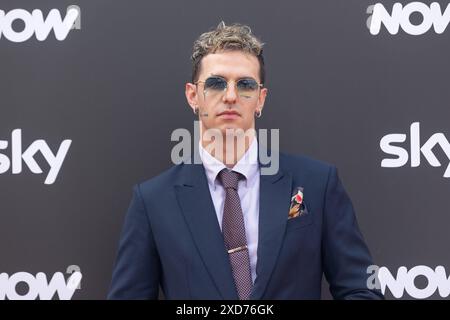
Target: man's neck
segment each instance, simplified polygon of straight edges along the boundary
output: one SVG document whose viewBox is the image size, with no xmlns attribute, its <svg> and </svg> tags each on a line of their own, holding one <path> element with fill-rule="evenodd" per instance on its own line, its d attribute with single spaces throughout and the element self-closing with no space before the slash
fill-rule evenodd
<svg viewBox="0 0 450 320">
<path fill-rule="evenodd" d="M 246 135 L 230 137 L 230 138 L 223 137 L 222 143 L 217 143 L 213 141 L 202 138 L 201 143 L 202 147 L 212 156 L 224 164 L 229 168 L 233 168 L 245 154 L 248 150 L 252 143 L 255 138 L 254 134 L 250 135 Z"/>
</svg>

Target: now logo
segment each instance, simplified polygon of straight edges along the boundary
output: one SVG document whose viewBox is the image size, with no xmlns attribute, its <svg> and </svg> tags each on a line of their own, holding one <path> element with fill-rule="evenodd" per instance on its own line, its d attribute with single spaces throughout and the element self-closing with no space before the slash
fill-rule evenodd
<svg viewBox="0 0 450 320">
<path fill-rule="evenodd" d="M 0 153 L 0 174 L 5 174 L 12 166 L 12 174 L 20 174 L 22 171 L 22 164 L 25 163 L 33 174 L 40 174 L 44 173 L 34 158 L 34 157 L 39 151 L 47 162 L 50 168 L 46 178 L 44 184 L 54 184 L 72 142 L 72 140 L 64 140 L 61 144 L 55 155 L 48 145 L 45 140 L 40 139 L 33 142 L 23 152 L 22 139 L 22 129 L 16 129 L 12 131 L 11 138 L 11 161 L 6 154 Z M 0 152 L 8 148 L 9 142 L 6 140 L 0 140 Z"/>
<path fill-rule="evenodd" d="M 440 296 L 444 298 L 450 296 L 450 279 L 447 275 L 444 266 L 437 266 L 434 271 L 431 267 L 421 265 L 413 267 L 408 271 L 406 267 L 403 266 L 398 268 L 396 277 L 385 267 L 380 267 L 372 265 L 367 268 L 367 273 L 372 275 L 368 276 L 367 285 L 368 289 L 380 289 L 384 295 L 387 287 L 395 298 L 400 298 L 404 296 L 404 291 L 413 298 L 420 299 L 424 299 L 430 297 L 438 290 Z M 426 278 L 427 282 L 426 286 L 422 288 L 417 288 L 415 281 L 417 277 L 422 277 Z"/>
<path fill-rule="evenodd" d="M 79 271 L 75 271 L 70 276 L 66 282 L 63 273 L 59 272 L 55 273 L 49 282 L 44 272 L 37 273 L 36 276 L 26 272 L 19 272 L 10 276 L 6 273 L 0 273 L 0 300 L 5 300 L 5 298 L 12 300 L 35 300 L 38 296 L 40 300 L 51 300 L 56 293 L 57 293 L 60 300 L 70 300 L 81 281 L 82 275 Z M 28 288 L 25 293 L 17 293 L 17 286 L 22 283 L 26 284 Z"/>
<path fill-rule="evenodd" d="M 410 129 L 410 151 L 411 167 L 418 167 L 421 163 L 421 155 L 423 155 L 429 164 L 434 167 L 440 167 L 441 164 L 434 154 L 433 149 L 436 145 L 439 145 L 446 155 L 449 161 L 443 177 L 450 178 L 450 144 L 449 142 L 443 133 L 435 133 L 421 145 L 420 125 L 419 121 L 411 124 Z M 409 155 L 408 150 L 400 146 L 392 145 L 395 143 L 397 144 L 406 142 L 407 134 L 398 133 L 385 135 L 380 141 L 380 146 L 381 150 L 388 154 L 396 156 L 396 158 L 386 158 L 381 161 L 381 167 L 391 168 L 404 166 L 408 161 Z"/>
<path fill-rule="evenodd" d="M 2 10 L 0 10 L 0 40 L 3 36 L 8 40 L 14 42 L 23 42 L 28 40 L 35 34 L 37 41 L 45 41 L 52 29 L 57 40 L 61 41 L 65 40 L 71 29 L 81 29 L 81 12 L 78 6 L 73 5 L 68 7 L 64 19 L 62 19 L 60 12 L 56 9 L 49 10 L 50 11 L 45 19 L 41 10 L 37 9 L 34 10 L 30 13 L 23 9 L 14 9 L 6 13 Z M 23 30 L 18 31 L 13 28 L 13 23 L 16 21 L 21 21 L 24 25 Z"/>
<path fill-rule="evenodd" d="M 377 3 L 368 7 L 366 12 L 371 15 L 367 20 L 367 25 L 372 35 L 379 35 L 382 23 L 388 32 L 393 35 L 397 34 L 399 31 L 400 26 L 405 33 L 412 35 L 421 35 L 427 32 L 432 26 L 437 34 L 442 34 L 447 27 L 450 21 L 450 4 L 448 4 L 444 12 L 443 12 L 440 4 L 436 2 L 431 3 L 429 6 L 421 2 L 412 2 L 404 6 L 400 3 L 395 3 L 390 14 L 387 10 L 381 3 Z M 422 18 L 422 22 L 416 25 L 412 23 L 410 19 L 413 14 L 419 14 Z"/>
</svg>

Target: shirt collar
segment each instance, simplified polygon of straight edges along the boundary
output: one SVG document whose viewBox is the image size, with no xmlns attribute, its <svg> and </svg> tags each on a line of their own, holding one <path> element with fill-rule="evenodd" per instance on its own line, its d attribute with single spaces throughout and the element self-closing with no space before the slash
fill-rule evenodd
<svg viewBox="0 0 450 320">
<path fill-rule="evenodd" d="M 256 137 L 254 137 L 249 148 L 243 156 L 235 165 L 232 170 L 237 172 L 243 175 L 247 179 L 245 180 L 246 188 L 249 179 L 258 172 L 258 143 Z M 217 184 L 219 183 L 216 179 L 219 172 L 225 168 L 227 168 L 224 163 L 215 158 L 207 151 L 202 146 L 200 140 L 199 145 L 199 154 L 206 172 L 208 182 L 211 187 L 215 190 Z"/>
</svg>

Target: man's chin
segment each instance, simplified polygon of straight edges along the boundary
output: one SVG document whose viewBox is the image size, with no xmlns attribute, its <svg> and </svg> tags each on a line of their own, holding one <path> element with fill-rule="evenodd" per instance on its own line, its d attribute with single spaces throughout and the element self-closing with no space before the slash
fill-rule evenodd
<svg viewBox="0 0 450 320">
<path fill-rule="evenodd" d="M 225 123 L 221 122 L 223 123 L 218 123 L 217 125 L 206 128 L 206 131 L 210 131 L 213 135 L 220 131 L 221 134 L 224 135 L 228 133 L 228 134 L 241 133 L 246 133 L 249 129 L 252 130 L 252 128 L 249 128 L 245 126 L 238 122 L 229 122 Z"/>
<path fill-rule="evenodd" d="M 219 127 L 220 131 L 224 134 L 228 133 L 231 134 L 239 132 L 245 132 L 246 130 L 247 129 L 237 124 L 227 124 Z"/>
</svg>

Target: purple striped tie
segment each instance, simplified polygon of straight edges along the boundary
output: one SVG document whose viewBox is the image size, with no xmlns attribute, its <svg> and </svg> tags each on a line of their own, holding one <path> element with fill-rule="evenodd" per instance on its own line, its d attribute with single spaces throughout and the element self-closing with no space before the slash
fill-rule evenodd
<svg viewBox="0 0 450 320">
<path fill-rule="evenodd" d="M 252 282 L 250 264 L 249 253 L 247 245 L 243 215 L 238 192 L 238 184 L 239 178 L 243 176 L 236 172 L 223 169 L 219 174 L 219 180 L 224 188 L 226 193 L 224 207 L 222 225 L 222 231 L 231 266 L 235 284 L 238 294 L 240 300 L 248 300 L 252 289 Z"/>
</svg>

